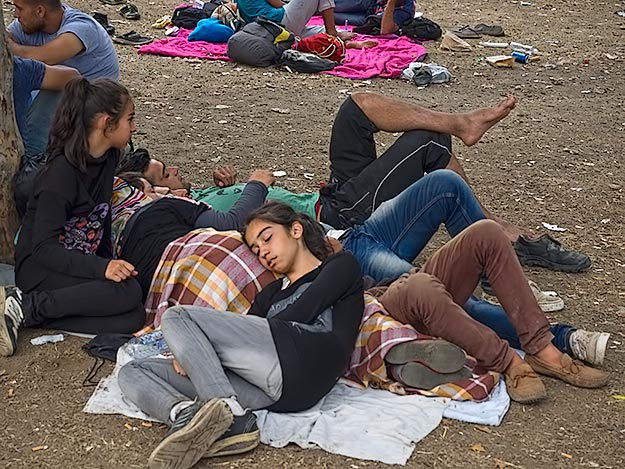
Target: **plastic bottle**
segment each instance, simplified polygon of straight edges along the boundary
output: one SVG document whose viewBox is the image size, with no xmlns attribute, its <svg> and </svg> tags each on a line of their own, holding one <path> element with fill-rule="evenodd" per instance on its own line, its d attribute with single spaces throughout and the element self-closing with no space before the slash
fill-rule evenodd
<svg viewBox="0 0 625 469">
<path fill-rule="evenodd" d="M 511 45 L 510 44 L 506 42 L 479 42 L 480 45 L 484 47 L 495 48 L 507 48 Z"/>
<path fill-rule="evenodd" d="M 520 52 L 527 54 L 534 54 L 538 53 L 538 50 L 532 46 L 531 45 L 527 45 L 515 42 L 510 42 L 509 46 L 512 50 Z"/>
</svg>

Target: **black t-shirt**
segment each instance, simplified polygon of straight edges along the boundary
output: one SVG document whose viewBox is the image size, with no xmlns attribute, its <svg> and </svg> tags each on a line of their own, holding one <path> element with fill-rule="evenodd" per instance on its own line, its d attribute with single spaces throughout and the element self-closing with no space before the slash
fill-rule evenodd
<svg viewBox="0 0 625 469">
<path fill-rule="evenodd" d="M 280 361 L 283 380 L 282 397 L 268 409 L 283 412 L 300 411 L 311 407 L 328 393 L 346 369 L 354 347 L 364 309 L 364 294 L 360 268 L 354 256 L 344 250 L 327 258 L 321 265 L 283 290 L 281 279 L 269 285 L 258 294 L 248 313 L 267 318 L 269 323 Z"/>
<path fill-rule="evenodd" d="M 34 192 L 28 204 L 16 248 L 16 273 L 18 286 L 27 291 L 35 289 L 45 277 L 47 270 L 81 278 L 103 279 L 109 261 L 112 257 L 110 199 L 111 201 L 113 176 L 118 160 L 118 150 L 112 149 L 99 159 L 89 159 L 85 173 L 70 164 L 64 156 L 59 156 L 51 160 L 36 178 Z"/>
</svg>

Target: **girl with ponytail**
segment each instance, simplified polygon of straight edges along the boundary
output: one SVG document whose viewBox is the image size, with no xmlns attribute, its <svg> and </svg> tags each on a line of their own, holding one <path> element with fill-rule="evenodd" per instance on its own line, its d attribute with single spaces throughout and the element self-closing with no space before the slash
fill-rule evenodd
<svg viewBox="0 0 625 469">
<path fill-rule="evenodd" d="M 331 389 L 347 367 L 356 339 L 364 308 L 363 287 L 359 265 L 350 253 L 343 251 L 333 254 L 318 223 L 279 202 L 270 202 L 250 214 L 243 235 L 245 241 L 263 265 L 281 277 L 258 294 L 246 315 L 190 306 L 177 306 L 168 309 L 162 317 L 161 327 L 175 361 L 155 358 L 132 361 L 120 369 L 119 382 L 124 395 L 145 412 L 172 427 L 152 453 L 148 462 L 149 467 L 189 468 L 202 458 L 244 453 L 259 444 L 259 432 L 252 410 L 265 408 L 279 412 L 294 412 L 310 408 Z"/>
<path fill-rule="evenodd" d="M 15 351 L 18 331 L 21 326 L 52 328 L 94 334 L 106 332 L 119 333 L 134 332 L 143 326 L 145 314 L 141 301 L 141 292 L 133 265 L 122 260 L 114 260 L 111 248 L 111 200 L 113 177 L 120 153 L 126 146 L 135 130 L 133 101 L 125 87 L 111 80 L 89 80 L 82 78 L 67 83 L 50 130 L 47 164 L 35 181 L 35 187 L 27 208 L 16 249 L 16 287 L 0 289 L 0 337 L 0 355 L 9 356 Z"/>
</svg>

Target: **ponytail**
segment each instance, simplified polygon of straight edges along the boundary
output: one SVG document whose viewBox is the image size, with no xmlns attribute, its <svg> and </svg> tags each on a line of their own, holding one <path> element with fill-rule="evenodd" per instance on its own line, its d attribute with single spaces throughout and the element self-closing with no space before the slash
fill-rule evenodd
<svg viewBox="0 0 625 469">
<path fill-rule="evenodd" d="M 242 233 L 245 241 L 245 232 L 250 223 L 255 220 L 259 220 L 283 226 L 287 229 L 291 228 L 294 222 L 298 222 L 302 225 L 303 231 L 303 240 L 308 250 L 317 258 L 322 261 L 331 255 L 333 251 L 327 240 L 324 230 L 318 222 L 306 214 L 296 212 L 289 206 L 280 202 L 274 201 L 269 201 L 264 205 L 251 213 L 247 220 Z"/>
<path fill-rule="evenodd" d="M 108 114 L 111 118 L 111 124 L 116 125 L 122 116 L 130 99 L 130 94 L 124 86 L 114 81 L 107 79 L 101 79 L 90 81 L 84 78 L 77 78 L 69 82 L 65 87 L 55 114 L 49 137 L 48 149 L 49 161 L 59 156 L 64 156 L 71 165 L 84 172 L 90 157 L 88 138 L 93 129 L 95 121 L 101 114 Z"/>
</svg>

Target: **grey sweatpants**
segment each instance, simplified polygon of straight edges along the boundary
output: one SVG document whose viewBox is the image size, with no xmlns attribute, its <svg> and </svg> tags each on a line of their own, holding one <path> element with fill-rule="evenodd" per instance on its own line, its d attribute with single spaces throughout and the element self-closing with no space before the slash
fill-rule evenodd
<svg viewBox="0 0 625 469">
<path fill-rule="evenodd" d="M 205 308 L 178 305 L 167 310 L 163 316 L 161 324 L 163 334 L 175 358 L 188 375 L 182 376 L 173 371 L 172 360 L 152 358 L 133 361 L 122 367 L 119 374 L 119 383 L 124 396 L 149 415 L 168 424 L 172 406 L 180 402 L 197 398 L 202 401 L 218 398 L 236 397 L 242 406 L 254 410 L 268 407 L 280 398 L 282 391 L 282 374 L 276 349 L 267 320 L 256 316 L 247 316 Z"/>
<path fill-rule="evenodd" d="M 325 29 L 321 26 L 314 26 L 306 27 L 306 25 L 317 12 L 322 12 L 335 6 L 334 0 L 292 0 L 284 6 L 284 14 L 282 22 L 286 29 L 296 35 L 302 38 L 323 32 Z"/>
</svg>

